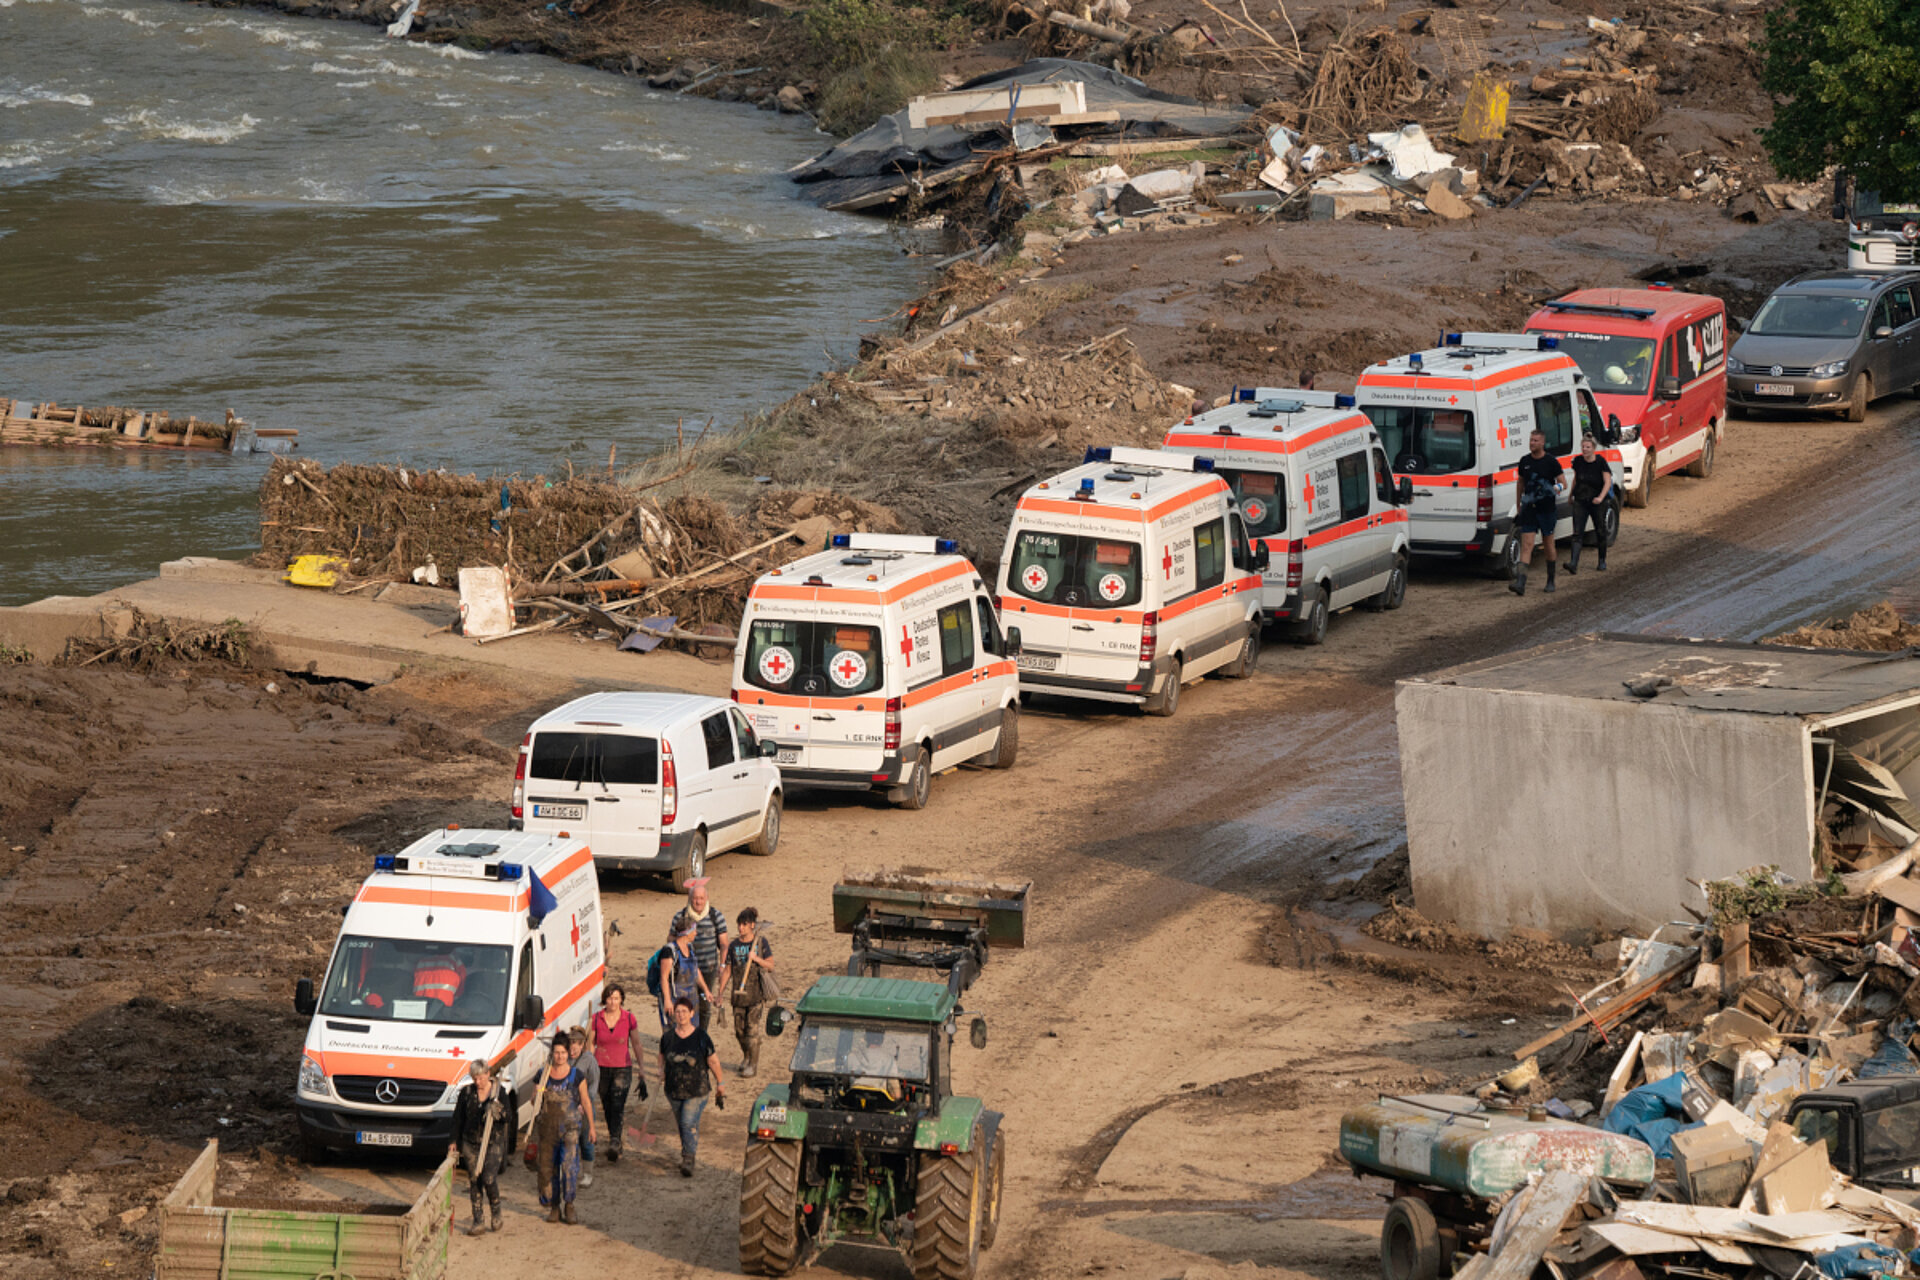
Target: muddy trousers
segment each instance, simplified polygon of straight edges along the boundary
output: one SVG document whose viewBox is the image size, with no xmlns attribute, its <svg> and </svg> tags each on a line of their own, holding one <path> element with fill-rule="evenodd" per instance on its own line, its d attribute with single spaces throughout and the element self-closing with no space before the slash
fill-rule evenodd
<svg viewBox="0 0 1920 1280">
<path fill-rule="evenodd" d="M 763 1035 L 763 1027 L 766 1010 L 766 1004 L 757 1004 L 744 1008 L 736 1006 L 731 1010 L 735 1035 L 741 1049 L 744 1063 L 749 1072 L 756 1072 Z"/>
<path fill-rule="evenodd" d="M 540 1202 L 542 1206 L 573 1203 L 577 1193 L 581 1164 L 578 1128 L 570 1126 L 559 1142 L 541 1142 L 538 1147 Z"/>
<path fill-rule="evenodd" d="M 473 1219 L 476 1224 L 483 1222 L 483 1209 L 490 1210 L 492 1217 L 498 1219 L 500 1215 L 500 1199 L 498 1187 L 497 1170 L 472 1171 L 469 1180 L 469 1187 Z"/>
<path fill-rule="evenodd" d="M 624 1137 L 624 1112 L 631 1087 L 633 1068 L 601 1068 L 599 1095 L 608 1132 L 607 1146 L 610 1153 L 616 1156 L 622 1152 Z"/>
<path fill-rule="evenodd" d="M 1595 506 L 1588 500 L 1576 500 L 1572 505 L 1572 532 L 1570 542 L 1569 566 L 1577 569 L 1581 555 L 1586 527 L 1591 524 L 1595 539 L 1598 566 L 1604 568 L 1606 564 L 1607 550 L 1602 512 L 1603 508 Z"/>
<path fill-rule="evenodd" d="M 696 1159 L 699 1136 L 699 1121 L 709 1099 L 705 1095 L 687 1099 L 669 1099 L 680 1137 L 683 1166 L 690 1167 Z"/>
</svg>

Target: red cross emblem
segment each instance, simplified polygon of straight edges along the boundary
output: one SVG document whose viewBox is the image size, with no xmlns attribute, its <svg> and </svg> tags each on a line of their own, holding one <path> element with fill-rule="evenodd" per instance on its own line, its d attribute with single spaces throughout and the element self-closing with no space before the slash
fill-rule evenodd
<svg viewBox="0 0 1920 1280">
<path fill-rule="evenodd" d="M 1308 513 L 1312 514 L 1314 506 L 1316 492 L 1310 474 L 1305 480 L 1302 492 L 1308 506 Z"/>
<path fill-rule="evenodd" d="M 766 664 L 767 670 L 776 680 L 784 675 L 787 665 L 785 660 L 780 654 L 776 653 L 768 657 Z"/>
<path fill-rule="evenodd" d="M 1500 447 L 1505 448 L 1508 442 L 1508 429 L 1504 419 L 1500 419 L 1498 427 L 1497 436 Z"/>
<path fill-rule="evenodd" d="M 577 914 L 570 915 L 571 927 L 571 940 L 575 957 L 579 956 L 579 945 L 581 934 L 577 920 Z"/>
<path fill-rule="evenodd" d="M 458 1058 L 463 1056 L 463 1049 L 457 1045 L 446 1050 L 450 1055 Z"/>
<path fill-rule="evenodd" d="M 900 644 L 900 650 L 908 666 L 911 666 L 912 645 L 907 626 L 902 625 L 902 638 Z"/>
<path fill-rule="evenodd" d="M 1170 579 L 1173 565 L 1173 559 L 1170 546 L 1164 549 L 1162 562 L 1163 572 L 1166 578 Z"/>
<path fill-rule="evenodd" d="M 1023 580 L 1030 590 L 1037 591 L 1045 587 L 1046 575 L 1043 569 L 1036 565 L 1029 568 L 1023 576 Z"/>
<path fill-rule="evenodd" d="M 836 669 L 843 682 L 850 685 L 857 681 L 861 673 L 860 667 L 852 658 L 843 655 Z"/>
</svg>

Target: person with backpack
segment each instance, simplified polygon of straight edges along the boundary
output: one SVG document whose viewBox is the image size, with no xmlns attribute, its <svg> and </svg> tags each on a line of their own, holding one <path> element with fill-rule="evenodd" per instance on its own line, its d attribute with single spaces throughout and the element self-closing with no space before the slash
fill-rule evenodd
<svg viewBox="0 0 1920 1280">
<path fill-rule="evenodd" d="M 657 997 L 663 1033 L 673 1028 L 672 1008 L 678 1001 L 685 1000 L 703 1015 L 712 998 L 712 991 L 707 982 L 695 952 L 697 923 L 682 912 L 675 916 L 670 929 L 671 943 L 649 962 L 649 991 Z"/>
<path fill-rule="evenodd" d="M 736 916 L 737 938 L 730 944 L 726 969 L 732 983 L 727 989 L 730 999 L 734 1031 L 743 1055 L 739 1076 L 748 1080 L 756 1075 L 763 1023 L 767 1004 L 779 995 L 773 976 L 774 967 L 770 943 L 761 933 L 757 909 L 749 906 Z"/>
<path fill-rule="evenodd" d="M 699 877 L 687 881 L 688 903 L 674 918 L 674 929 L 688 920 L 695 925 L 693 953 L 698 963 L 707 997 L 698 1007 L 698 1021 L 702 1030 L 708 1030 L 714 1004 L 714 993 L 727 989 L 726 959 L 729 940 L 726 916 L 708 898 L 708 877 Z"/>
</svg>

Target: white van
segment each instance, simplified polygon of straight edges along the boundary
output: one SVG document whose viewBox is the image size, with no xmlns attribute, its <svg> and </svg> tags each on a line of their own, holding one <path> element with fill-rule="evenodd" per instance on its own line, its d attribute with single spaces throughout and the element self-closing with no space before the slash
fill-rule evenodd
<svg viewBox="0 0 1920 1280">
<path fill-rule="evenodd" d="M 705 875 L 707 858 L 735 848 L 770 856 L 778 845 L 782 813 L 782 780 L 769 745 L 763 745 L 744 716 L 725 699 L 698 695 L 622 692 L 585 695 L 538 718 L 523 739 L 516 769 L 509 826 L 525 831 L 583 835 L 600 869 L 667 873 L 675 892 L 683 891 L 688 880 Z"/>
<path fill-rule="evenodd" d="M 1259 648 L 1262 619 L 1260 576 L 1268 564 L 1266 550 L 1252 546 L 1228 485 L 1204 458 L 1178 453 L 1116 447 L 1088 449 L 1086 463 L 1027 489 L 1016 506 L 1002 559 L 999 584 L 1002 617 L 1023 636 L 1018 660 L 1021 690 L 1142 705 L 1149 714 L 1173 715 L 1183 683 L 1217 670 L 1236 679 L 1251 674 Z"/>
<path fill-rule="evenodd" d="M 997 769 L 1012 767 L 1018 747 L 1017 633 L 1004 634 L 980 572 L 947 539 L 873 534 L 835 534 L 828 549 L 762 575 L 750 589 L 735 659 L 733 696 L 763 741 L 776 742 L 781 773 L 788 785 L 858 790 L 885 789 L 892 803 L 915 810 L 926 806 L 932 774 L 971 760 Z"/>
<path fill-rule="evenodd" d="M 1600 525 L 1609 546 L 1617 539 L 1621 488 L 1620 454 L 1586 377 L 1553 336 L 1471 333 L 1445 334 L 1442 346 L 1375 364 L 1361 374 L 1354 393 L 1358 404 L 1378 429 L 1394 472 L 1412 482 L 1411 545 L 1414 555 L 1480 559 L 1499 577 L 1510 578 L 1518 564 L 1519 538 L 1514 532 L 1519 493 L 1516 467 L 1536 426 L 1546 434 L 1546 451 L 1565 467 L 1579 451 L 1581 435 L 1591 431 L 1614 472 L 1614 499 L 1605 506 Z M 1571 533 L 1571 485 L 1559 508 L 1556 538 Z"/>
<path fill-rule="evenodd" d="M 454 1108 L 471 1062 L 515 1055 L 502 1080 L 521 1124 L 530 1123 L 553 1034 L 585 1023 L 600 1000 L 606 969 L 597 879 L 585 841 L 525 833 L 448 827 L 425 836 L 396 855 L 376 856 L 375 869 L 351 900 L 318 993 L 308 977 L 296 984 L 295 1010 L 311 1018 L 297 1080 L 295 1101 L 302 1149 L 313 1160 L 330 1151 L 378 1147 L 444 1149 L 451 1138 Z"/>
<path fill-rule="evenodd" d="M 1396 483 L 1377 432 L 1351 396 L 1308 389 L 1240 389 L 1232 403 L 1191 417 L 1167 433 L 1164 450 L 1208 459 L 1235 496 L 1250 537 L 1271 554 L 1260 597 L 1266 619 L 1288 621 L 1292 637 L 1310 645 L 1325 640 L 1330 613 L 1361 603 L 1374 610 L 1398 609 L 1404 601 L 1410 548 L 1408 507 L 1413 489 L 1404 479 Z"/>
</svg>

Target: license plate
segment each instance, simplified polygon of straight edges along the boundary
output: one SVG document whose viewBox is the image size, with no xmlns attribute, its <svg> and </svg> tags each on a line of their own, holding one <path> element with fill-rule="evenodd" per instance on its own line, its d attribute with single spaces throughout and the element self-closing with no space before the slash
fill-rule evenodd
<svg viewBox="0 0 1920 1280">
<path fill-rule="evenodd" d="M 762 1123 L 775 1125 L 784 1124 L 788 1118 L 787 1108 L 780 1104 L 769 1104 L 762 1107 L 760 1111 L 760 1119 Z"/>
<path fill-rule="evenodd" d="M 1058 654 L 1024 652 L 1016 656 L 1016 665 L 1021 670 L 1054 671 L 1058 669 L 1060 658 Z"/>
<path fill-rule="evenodd" d="M 411 1147 L 413 1143 L 413 1135 L 409 1133 L 401 1133 L 366 1131 L 357 1131 L 356 1141 L 361 1145 L 397 1147 Z"/>
<path fill-rule="evenodd" d="M 1796 394 L 1796 389 L 1792 384 L 1772 383 L 1755 383 L 1754 392 L 1759 395 L 1780 396 L 1791 396 Z"/>
<path fill-rule="evenodd" d="M 798 763 L 800 756 L 800 750 L 796 748 L 779 750 L 775 758 L 777 764 L 793 764 Z"/>
<path fill-rule="evenodd" d="M 586 805 L 540 803 L 536 802 L 533 806 L 533 817 L 566 821 L 585 821 L 587 816 Z"/>
</svg>

